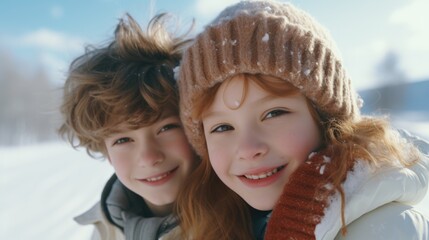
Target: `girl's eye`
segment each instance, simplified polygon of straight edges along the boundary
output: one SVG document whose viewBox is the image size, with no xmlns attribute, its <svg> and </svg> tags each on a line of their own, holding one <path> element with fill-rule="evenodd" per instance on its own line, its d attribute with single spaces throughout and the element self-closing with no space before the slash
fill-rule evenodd
<svg viewBox="0 0 429 240">
<path fill-rule="evenodd" d="M 291 112 L 285 110 L 279 109 L 275 109 L 277 110 L 273 110 L 267 113 L 263 119 L 263 120 L 272 118 L 280 116 Z"/>
<path fill-rule="evenodd" d="M 159 133 L 161 133 L 172 129 L 181 128 L 181 125 L 179 124 L 168 124 L 164 126 L 159 130 Z"/>
<path fill-rule="evenodd" d="M 228 125 L 223 124 L 225 125 L 220 125 L 216 127 L 212 130 L 211 131 L 210 133 L 220 133 L 222 132 L 234 130 L 234 128 L 232 126 Z"/>
<path fill-rule="evenodd" d="M 113 145 L 117 145 L 129 142 L 131 141 L 131 139 L 127 137 L 123 137 L 125 138 L 119 138 L 119 139 L 115 141 Z"/>
</svg>

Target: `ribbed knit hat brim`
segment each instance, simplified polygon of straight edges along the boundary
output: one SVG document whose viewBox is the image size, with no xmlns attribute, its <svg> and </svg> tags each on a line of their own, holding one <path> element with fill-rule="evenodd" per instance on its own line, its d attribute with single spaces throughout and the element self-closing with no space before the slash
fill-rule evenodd
<svg viewBox="0 0 429 240">
<path fill-rule="evenodd" d="M 179 79 L 182 119 L 190 142 L 195 147 L 198 154 L 205 155 L 205 141 L 201 121 L 192 118 L 191 113 L 195 103 L 211 87 L 239 73 L 264 74 L 283 79 L 298 88 L 300 92 L 312 101 L 318 109 L 329 117 L 341 120 L 359 117 L 359 111 L 355 94 L 337 53 L 334 44 L 326 30 L 307 14 L 289 4 L 285 4 L 268 1 L 241 2 L 226 9 L 196 38 L 192 46 L 186 51 L 182 60 Z"/>
</svg>

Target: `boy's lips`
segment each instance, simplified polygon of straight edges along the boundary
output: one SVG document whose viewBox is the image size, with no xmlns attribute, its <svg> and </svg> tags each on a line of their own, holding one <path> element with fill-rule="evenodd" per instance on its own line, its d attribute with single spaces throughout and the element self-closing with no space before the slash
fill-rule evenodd
<svg viewBox="0 0 429 240">
<path fill-rule="evenodd" d="M 142 182 L 151 183 L 161 182 L 160 181 L 165 179 L 167 178 L 179 168 L 177 167 L 175 167 L 175 168 L 166 172 L 151 176 L 152 177 L 137 179 L 138 180 Z"/>
</svg>

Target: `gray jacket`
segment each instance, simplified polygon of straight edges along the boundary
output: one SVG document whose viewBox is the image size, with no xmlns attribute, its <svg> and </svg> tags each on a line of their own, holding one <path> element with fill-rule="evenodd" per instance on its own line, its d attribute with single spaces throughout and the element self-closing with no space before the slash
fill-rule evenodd
<svg viewBox="0 0 429 240">
<path fill-rule="evenodd" d="M 127 189 L 117 178 L 114 174 L 106 185 L 103 191 L 101 201 L 95 205 L 92 209 L 74 219 L 79 223 L 84 224 L 94 224 L 96 228 L 93 239 L 99 239 L 95 236 L 105 236 L 100 239 L 109 239 L 111 235 L 115 237 L 111 239 L 144 240 L 153 240 L 160 239 L 178 225 L 177 219 L 171 215 L 164 217 L 157 217 L 153 216 L 143 199 L 138 195 Z"/>
</svg>

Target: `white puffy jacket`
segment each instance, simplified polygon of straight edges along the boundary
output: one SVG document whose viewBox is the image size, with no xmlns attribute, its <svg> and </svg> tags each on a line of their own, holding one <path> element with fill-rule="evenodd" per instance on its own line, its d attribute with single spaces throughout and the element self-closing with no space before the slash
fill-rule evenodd
<svg viewBox="0 0 429 240">
<path fill-rule="evenodd" d="M 427 193 L 429 178 L 429 143 L 411 136 L 407 136 L 423 153 L 420 162 L 408 168 L 394 167 L 379 169 L 375 171 L 372 170 L 362 162 L 359 162 L 360 165 L 358 169 L 348 175 L 344 188 L 346 192 L 345 214 L 347 229 L 347 236 L 342 236 L 340 232 L 341 226 L 339 211 L 331 211 L 340 208 L 340 198 L 336 199 L 325 212 L 325 216 L 320 224 L 316 227 L 316 239 L 340 239 L 354 240 L 361 239 L 370 240 L 374 239 L 405 240 L 429 240 L 429 216 L 425 216 L 421 213 L 414 210 L 412 206 L 421 201 Z"/>
</svg>

